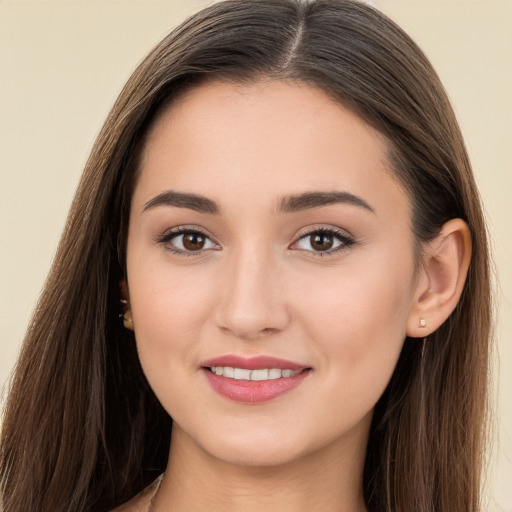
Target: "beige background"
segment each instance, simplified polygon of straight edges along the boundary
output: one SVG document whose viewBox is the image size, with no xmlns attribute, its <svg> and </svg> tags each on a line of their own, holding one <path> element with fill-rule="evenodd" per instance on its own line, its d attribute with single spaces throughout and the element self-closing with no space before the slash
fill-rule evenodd
<svg viewBox="0 0 512 512">
<path fill-rule="evenodd" d="M 113 101 L 136 64 L 169 29 L 206 2 L 202 0 L 33 0 L 0 0 L 0 387 L 6 382 L 14 364 L 24 330 L 51 262 L 80 173 L 93 141 Z M 372 2 L 402 25 L 425 50 L 438 70 L 451 96 L 466 138 L 486 208 L 493 244 L 499 283 L 496 287 L 498 311 L 496 365 L 496 433 L 493 438 L 494 454 L 488 479 L 489 497 L 488 510 L 512 512 L 512 379 L 512 206 L 512 128 L 512 0 L 377 0 Z"/>
</svg>

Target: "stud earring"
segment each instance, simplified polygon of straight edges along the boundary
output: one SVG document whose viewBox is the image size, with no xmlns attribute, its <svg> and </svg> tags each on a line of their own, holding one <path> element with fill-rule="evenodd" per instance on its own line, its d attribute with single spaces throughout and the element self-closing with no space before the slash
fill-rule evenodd
<svg viewBox="0 0 512 512">
<path fill-rule="evenodd" d="M 123 321 L 124 327 L 128 329 L 133 330 L 133 319 L 130 311 L 128 309 L 123 315 Z"/>
<path fill-rule="evenodd" d="M 424 318 L 420 318 L 419 323 L 419 327 L 421 328 L 425 328 L 427 326 L 427 322 Z"/>
</svg>

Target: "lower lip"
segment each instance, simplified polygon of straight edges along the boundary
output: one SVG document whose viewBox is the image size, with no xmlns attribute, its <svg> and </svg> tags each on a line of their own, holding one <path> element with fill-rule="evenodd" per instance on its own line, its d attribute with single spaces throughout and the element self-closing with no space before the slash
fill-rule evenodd
<svg viewBox="0 0 512 512">
<path fill-rule="evenodd" d="M 222 396 L 236 402 L 249 403 L 259 403 L 271 400 L 294 389 L 301 384 L 304 379 L 309 375 L 310 370 L 306 369 L 292 377 L 273 379 L 262 381 L 238 380 L 221 376 L 214 374 L 208 369 L 203 369 L 207 379 L 212 388 Z"/>
</svg>

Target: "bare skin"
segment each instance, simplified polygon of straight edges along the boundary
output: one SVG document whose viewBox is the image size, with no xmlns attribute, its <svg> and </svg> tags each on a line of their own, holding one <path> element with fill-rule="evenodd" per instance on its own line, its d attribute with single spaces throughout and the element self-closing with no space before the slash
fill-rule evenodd
<svg viewBox="0 0 512 512">
<path fill-rule="evenodd" d="M 142 155 L 140 175 L 132 200 L 127 253 L 129 301 L 141 364 L 153 390 L 174 421 L 168 469 L 151 504 L 151 512 L 180 511 L 251 511 L 364 512 L 362 477 L 369 428 L 374 407 L 390 379 L 406 336 L 424 337 L 437 328 L 453 310 L 460 295 L 470 257 L 470 237 L 464 222 L 456 219 L 446 224 L 439 238 L 424 248 L 423 266 L 416 266 L 409 197 L 394 177 L 387 160 L 388 142 L 377 132 L 317 89 L 298 84 L 267 81 L 248 86 L 217 82 L 196 87 L 160 115 L 152 127 Z M 243 358 L 263 355 L 290 361 L 304 368 L 300 384 L 276 398 L 250 403 L 232 399 L 212 387 L 206 360 L 231 355 Z M 152 490 L 128 504 L 121 511 L 149 510 Z"/>
</svg>

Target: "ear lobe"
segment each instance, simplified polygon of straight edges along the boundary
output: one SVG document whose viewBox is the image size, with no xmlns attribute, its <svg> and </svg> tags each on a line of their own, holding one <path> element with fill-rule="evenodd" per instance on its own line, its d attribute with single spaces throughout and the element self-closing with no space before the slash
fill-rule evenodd
<svg viewBox="0 0 512 512">
<path fill-rule="evenodd" d="M 471 236 L 467 224 L 461 219 L 452 219 L 443 225 L 439 235 L 432 241 L 425 245 L 422 266 L 415 295 L 407 323 L 407 335 L 411 337 L 424 337 L 435 331 L 449 316 L 455 308 L 461 296 L 468 270 L 471 257 Z"/>
</svg>

